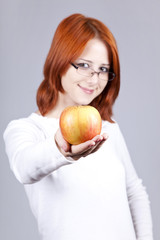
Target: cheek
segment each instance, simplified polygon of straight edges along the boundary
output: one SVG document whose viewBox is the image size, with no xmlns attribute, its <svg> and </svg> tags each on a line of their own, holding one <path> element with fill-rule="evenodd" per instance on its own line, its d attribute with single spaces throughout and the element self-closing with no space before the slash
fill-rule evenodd
<svg viewBox="0 0 160 240">
<path fill-rule="evenodd" d="M 79 80 L 76 73 L 70 70 L 68 70 L 61 78 L 61 83 L 64 88 L 65 85 L 65 87 L 72 84 L 76 83 L 78 80 L 79 82 Z"/>
<path fill-rule="evenodd" d="M 101 93 L 105 88 L 107 85 L 107 83 L 103 82 L 102 81 L 99 85 L 99 89 Z"/>
<path fill-rule="evenodd" d="M 64 90 L 66 90 L 66 88 L 70 87 L 71 81 L 71 80 L 68 73 L 67 73 L 61 77 L 61 84 Z"/>
</svg>

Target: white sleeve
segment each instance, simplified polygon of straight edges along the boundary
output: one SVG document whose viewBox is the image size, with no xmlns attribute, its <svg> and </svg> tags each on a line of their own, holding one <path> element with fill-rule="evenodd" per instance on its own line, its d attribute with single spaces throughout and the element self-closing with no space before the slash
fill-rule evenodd
<svg viewBox="0 0 160 240">
<path fill-rule="evenodd" d="M 150 202 L 148 196 L 146 192 L 146 188 L 143 186 L 142 181 L 140 178 L 138 178 L 137 174 L 131 160 L 125 141 L 121 132 L 119 128 L 118 124 L 116 124 L 117 126 L 116 135 L 117 141 L 117 150 L 125 169 L 126 177 L 126 187 L 128 199 L 129 204 L 135 230 L 137 238 L 137 240 L 153 240 L 152 225 L 152 221 L 150 207 Z"/>
<path fill-rule="evenodd" d="M 15 120 L 10 123 L 9 124 L 6 129 L 3 136 L 4 138 L 6 150 L 9 160 L 11 169 L 14 173 L 16 177 L 20 182 L 24 184 L 28 184 L 33 183 L 40 180 L 44 177 L 48 175 L 53 171 L 64 165 L 69 164 L 73 162 L 65 158 L 60 152 L 57 147 L 53 136 L 47 139 L 41 140 L 43 138 L 39 136 L 43 133 L 33 124 L 29 122 L 24 121 L 20 119 L 21 120 Z"/>
</svg>

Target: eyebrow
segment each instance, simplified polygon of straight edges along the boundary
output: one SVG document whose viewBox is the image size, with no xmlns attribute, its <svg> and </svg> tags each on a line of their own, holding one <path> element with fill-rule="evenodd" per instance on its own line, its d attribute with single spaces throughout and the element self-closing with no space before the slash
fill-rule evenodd
<svg viewBox="0 0 160 240">
<path fill-rule="evenodd" d="M 77 58 L 80 60 L 82 60 L 93 64 L 94 63 L 90 60 L 85 59 L 81 58 Z M 105 65 L 110 66 L 110 64 L 108 63 L 104 63 L 100 65 L 107 66 Z"/>
</svg>

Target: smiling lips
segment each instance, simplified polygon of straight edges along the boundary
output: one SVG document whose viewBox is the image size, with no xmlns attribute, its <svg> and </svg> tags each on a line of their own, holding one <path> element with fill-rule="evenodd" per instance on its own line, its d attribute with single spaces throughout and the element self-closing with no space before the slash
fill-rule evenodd
<svg viewBox="0 0 160 240">
<path fill-rule="evenodd" d="M 79 85 L 78 85 L 83 91 L 84 92 L 87 94 L 91 94 L 95 91 L 92 89 L 85 88 Z"/>
</svg>

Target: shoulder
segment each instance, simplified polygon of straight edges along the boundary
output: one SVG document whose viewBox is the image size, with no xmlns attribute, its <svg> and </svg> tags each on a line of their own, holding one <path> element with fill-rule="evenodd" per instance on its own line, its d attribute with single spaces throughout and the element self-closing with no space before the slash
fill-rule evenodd
<svg viewBox="0 0 160 240">
<path fill-rule="evenodd" d="M 119 124 L 114 118 L 114 123 L 111 123 L 107 121 L 102 121 L 102 133 L 107 133 L 109 137 L 109 141 L 113 143 L 113 144 L 117 146 L 121 146 L 125 144 L 125 140 L 120 128 Z"/>
<path fill-rule="evenodd" d="M 33 115 L 34 115 L 33 113 L 31 114 L 27 117 L 16 119 L 13 120 L 9 122 L 5 130 L 3 136 L 4 134 L 4 137 L 9 134 L 12 133 L 17 133 L 17 136 L 19 132 L 20 134 L 20 132 L 24 134 L 24 135 L 28 133 L 36 135 L 39 129 L 38 126 L 38 122 L 35 121 Z"/>
<path fill-rule="evenodd" d="M 26 136 L 31 136 L 37 139 L 52 136 L 54 135 L 59 125 L 59 120 L 57 119 L 49 119 L 35 113 L 31 113 L 28 117 L 21 118 L 14 120 L 11 121 L 7 126 L 7 127 L 4 132 L 4 136 L 8 134 L 9 133 L 16 133 L 21 135 L 22 137 L 22 134 Z"/>
<path fill-rule="evenodd" d="M 120 128 L 118 122 L 114 119 L 112 120 L 115 122 L 112 123 L 108 121 L 104 120 L 102 120 L 102 131 L 104 132 L 105 131 L 113 135 L 120 133 Z"/>
<path fill-rule="evenodd" d="M 12 127 L 19 127 L 17 126 L 22 127 L 30 127 L 28 126 L 32 127 L 36 126 L 35 122 L 33 118 L 33 113 L 31 114 L 27 117 L 19 118 L 20 119 L 15 119 L 9 122 L 7 126 L 7 128 Z"/>
</svg>

